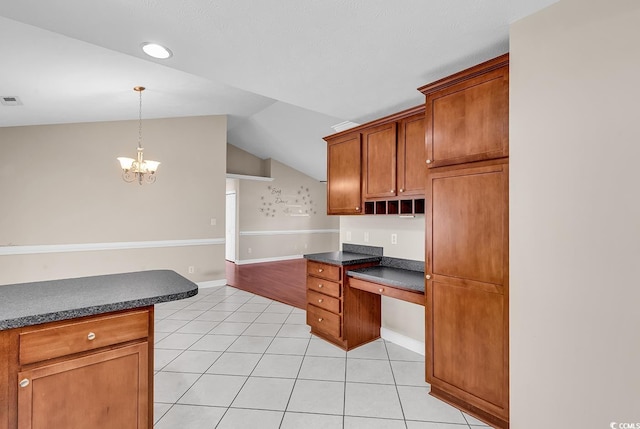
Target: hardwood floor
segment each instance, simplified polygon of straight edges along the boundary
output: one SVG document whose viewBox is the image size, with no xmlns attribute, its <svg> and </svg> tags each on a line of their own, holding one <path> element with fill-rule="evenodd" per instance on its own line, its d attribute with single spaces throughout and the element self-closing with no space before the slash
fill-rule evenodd
<svg viewBox="0 0 640 429">
<path fill-rule="evenodd" d="M 226 272 L 227 284 L 236 288 L 247 291 L 303 309 L 306 307 L 306 268 L 305 259 L 300 259 L 244 265 L 239 265 L 226 261 Z"/>
</svg>

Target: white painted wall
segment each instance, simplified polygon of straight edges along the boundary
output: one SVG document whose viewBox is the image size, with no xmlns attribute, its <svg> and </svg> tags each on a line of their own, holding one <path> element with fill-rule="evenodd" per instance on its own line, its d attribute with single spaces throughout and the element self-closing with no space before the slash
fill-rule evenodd
<svg viewBox="0 0 640 429">
<path fill-rule="evenodd" d="M 384 256 L 425 261 L 425 216 L 418 216 L 414 218 L 402 218 L 392 215 L 366 215 L 362 216 L 340 216 L 340 243 L 360 244 L 384 247 Z M 382 327 L 389 330 L 417 341 L 424 343 L 425 322 L 424 315 L 424 307 L 395 299 L 383 297 L 382 302 Z M 391 244 L 391 237 L 393 233 L 397 234 L 398 240 L 396 245 Z M 365 241 L 365 233 L 368 233 L 368 241 Z M 350 232 L 351 239 L 347 239 Z M 424 346 L 420 352 L 424 353 Z"/>
<path fill-rule="evenodd" d="M 200 116 L 143 120 L 143 141 L 146 157 L 160 161 L 157 181 L 150 186 L 123 182 L 116 156 L 135 156 L 138 121 L 120 121 L 12 127 L 0 127 L 0 251 L 7 252 L 23 246 L 69 246 L 77 251 L 33 254 L 5 254 L 0 256 L 0 285 L 15 283 L 154 269 L 172 269 L 194 281 L 222 281 L 225 277 L 224 252 L 224 201 L 227 122 L 225 116 Z M 176 240 L 184 241 L 214 239 L 216 244 L 172 247 L 166 243 Z M 86 251 L 83 245 L 115 244 L 112 250 Z M 131 243 L 147 243 L 149 247 L 130 248 Z"/>
<path fill-rule="evenodd" d="M 516 429 L 541 428 L 621 428 L 610 423 L 640 423 L 640 180 L 638 163 L 640 154 L 640 2 L 628 0 L 564 0 L 511 26 L 510 125 L 510 270 L 511 427 Z"/>
</svg>

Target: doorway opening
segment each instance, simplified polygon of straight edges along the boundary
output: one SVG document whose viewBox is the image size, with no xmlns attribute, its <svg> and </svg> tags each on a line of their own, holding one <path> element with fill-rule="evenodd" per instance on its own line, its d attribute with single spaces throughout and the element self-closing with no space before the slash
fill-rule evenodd
<svg viewBox="0 0 640 429">
<path fill-rule="evenodd" d="M 237 227 L 236 223 L 237 217 L 237 195 L 235 191 L 226 191 L 226 203 L 225 226 L 225 260 L 236 263 L 237 247 L 236 239 L 237 233 Z"/>
</svg>

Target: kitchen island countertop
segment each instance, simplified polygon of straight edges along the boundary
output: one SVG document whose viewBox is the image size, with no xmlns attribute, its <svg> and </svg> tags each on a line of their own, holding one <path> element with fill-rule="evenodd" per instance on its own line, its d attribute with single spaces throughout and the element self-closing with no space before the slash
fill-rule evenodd
<svg viewBox="0 0 640 429">
<path fill-rule="evenodd" d="M 0 330 L 5 330 L 55 321 L 72 319 L 80 317 L 142 307 L 191 297 L 198 293 L 199 286 L 171 270 L 152 270 L 147 271 L 25 283 L 0 286 Z"/>
</svg>

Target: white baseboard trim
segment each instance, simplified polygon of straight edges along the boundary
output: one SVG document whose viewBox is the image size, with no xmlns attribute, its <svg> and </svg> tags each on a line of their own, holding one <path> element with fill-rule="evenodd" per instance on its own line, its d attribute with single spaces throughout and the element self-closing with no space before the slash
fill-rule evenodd
<svg viewBox="0 0 640 429">
<path fill-rule="evenodd" d="M 424 356 L 425 354 L 425 343 L 406 336 L 393 331 L 383 327 L 381 327 L 380 332 L 382 338 L 395 344 L 402 347 Z"/>
<path fill-rule="evenodd" d="M 335 233 L 337 234 L 341 231 L 338 229 L 318 229 L 314 230 L 275 230 L 253 231 L 240 231 L 239 234 L 241 236 L 262 236 L 285 235 L 311 234 L 316 234 Z"/>
<path fill-rule="evenodd" d="M 228 283 L 227 282 L 226 278 L 224 279 L 213 280 L 209 281 L 199 282 L 197 284 L 199 288 L 208 288 L 224 286 Z"/>
<path fill-rule="evenodd" d="M 42 254 L 49 253 L 80 252 L 93 251 L 116 250 L 151 248 L 181 247 L 188 246 L 216 245 L 225 244 L 225 238 L 219 238 L 217 239 L 196 239 L 174 240 L 149 241 L 127 242 L 90 243 L 68 244 L 38 245 L 10 246 L 0 246 L 0 256 L 7 255 Z"/>
<path fill-rule="evenodd" d="M 238 260 L 234 263 L 237 265 L 242 265 L 259 263 L 270 262 L 282 261 L 303 258 L 303 255 L 289 255 L 287 256 L 275 257 L 256 259 L 242 260 Z"/>
</svg>

